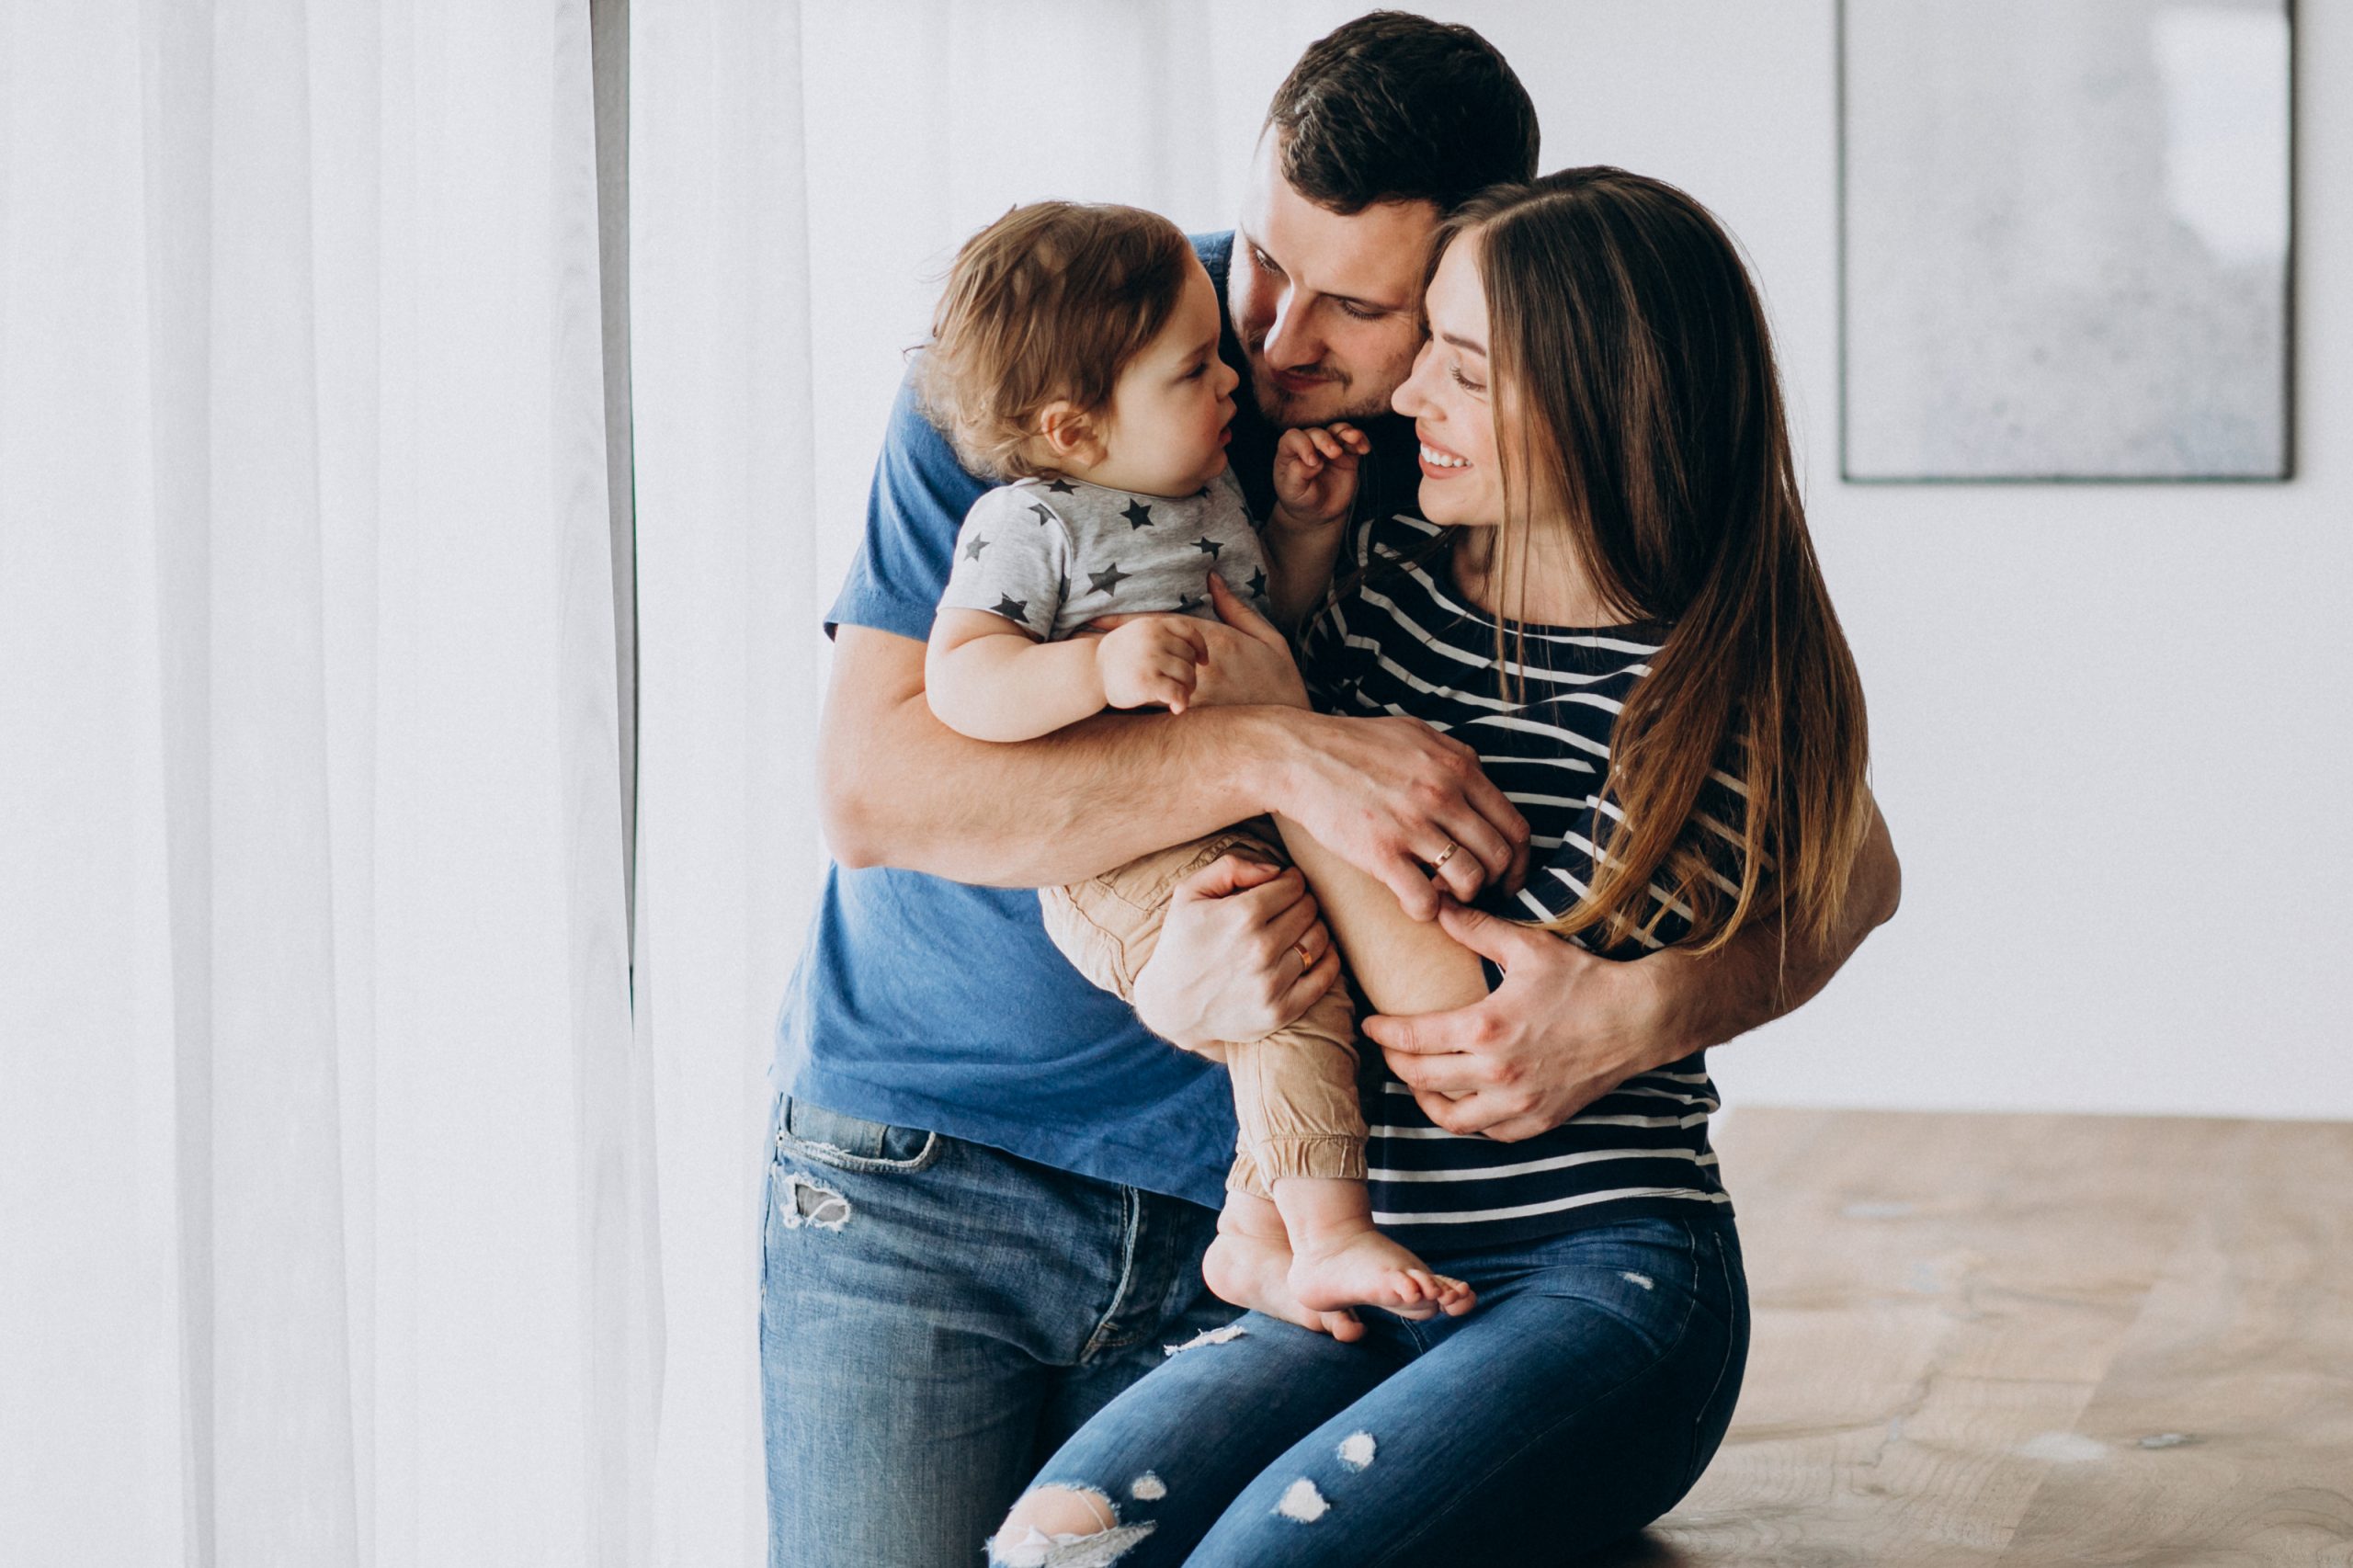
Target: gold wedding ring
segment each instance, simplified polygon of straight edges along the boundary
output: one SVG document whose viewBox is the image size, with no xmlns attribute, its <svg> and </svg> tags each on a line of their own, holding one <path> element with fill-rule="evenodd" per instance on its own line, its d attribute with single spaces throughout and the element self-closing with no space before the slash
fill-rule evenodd
<svg viewBox="0 0 2353 1568">
<path fill-rule="evenodd" d="M 1430 872 L 1434 877 L 1461 847 L 1460 843 L 1449 838 L 1448 846 L 1429 866 Z"/>
<path fill-rule="evenodd" d="M 1293 950 L 1302 964 L 1302 975 L 1312 971 L 1313 965 L 1303 940 L 1293 943 Z"/>
</svg>

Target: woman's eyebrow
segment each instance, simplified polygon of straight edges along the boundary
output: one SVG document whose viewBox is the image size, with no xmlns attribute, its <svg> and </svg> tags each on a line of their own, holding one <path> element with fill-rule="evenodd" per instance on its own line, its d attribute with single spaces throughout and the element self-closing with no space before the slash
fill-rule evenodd
<svg viewBox="0 0 2353 1568">
<path fill-rule="evenodd" d="M 1440 340 L 1451 346 L 1483 358 L 1487 357 L 1487 349 L 1483 344 L 1453 335 L 1441 333 L 1438 336 Z"/>
</svg>

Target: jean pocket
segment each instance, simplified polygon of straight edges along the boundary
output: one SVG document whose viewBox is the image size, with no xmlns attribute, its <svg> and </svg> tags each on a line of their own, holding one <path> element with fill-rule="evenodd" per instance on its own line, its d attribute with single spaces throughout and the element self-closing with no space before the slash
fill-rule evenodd
<svg viewBox="0 0 2353 1568">
<path fill-rule="evenodd" d="M 926 1169 L 938 1158 L 943 1144 L 938 1133 L 924 1129 L 892 1125 L 850 1116 L 790 1097 L 783 1104 L 777 1138 L 779 1153 L 839 1170 L 873 1173 L 913 1172 Z"/>
</svg>

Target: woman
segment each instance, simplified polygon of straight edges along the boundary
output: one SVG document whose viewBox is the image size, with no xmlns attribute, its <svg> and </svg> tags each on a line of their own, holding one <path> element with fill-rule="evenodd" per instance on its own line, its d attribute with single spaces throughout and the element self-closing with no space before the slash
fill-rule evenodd
<svg viewBox="0 0 2353 1568">
<path fill-rule="evenodd" d="M 1670 943 L 1711 949 L 1756 919 L 1814 937 L 1833 930 L 1870 821 L 1862 692 L 1806 538 L 1763 312 L 1730 240 L 1703 208 L 1669 186 L 1603 167 L 1489 192 L 1439 231 L 1427 299 L 1431 337 L 1394 402 L 1422 439 L 1423 516 L 1356 525 L 1331 597 L 1303 640 L 1306 681 L 1334 712 L 1414 714 L 1465 740 L 1530 820 L 1538 860 L 1525 888 L 1418 926 L 1382 887 L 1286 830 L 1373 1008 L 1398 1015 L 1465 1006 L 1487 990 L 1483 924 L 1506 915 L 1621 958 Z M 1716 1099 L 1700 1054 L 1629 1080 L 1557 1128 L 1497 1125 L 1454 1099 L 1446 1059 L 1369 1056 L 1364 1090 L 1380 1223 L 1479 1294 L 1463 1318 L 1307 1312 L 1282 1293 L 1283 1256 L 1222 1248 L 1219 1293 L 1258 1304 L 1231 1333 L 1183 1351 L 1108 1406 L 1050 1460 L 995 1539 L 1002 1562 L 1201 1563 L 1550 1562 L 1617 1539 L 1666 1512 L 1699 1477 L 1729 1424 L 1749 1329 L 1738 1241 L 1704 1129 Z M 1248 971 L 1250 953 L 1203 951 L 1199 935 L 1173 917 L 1150 969 L 1193 975 Z M 1183 1044 L 1201 1044 L 1145 974 L 1137 1003 L 1145 1022 Z"/>
</svg>

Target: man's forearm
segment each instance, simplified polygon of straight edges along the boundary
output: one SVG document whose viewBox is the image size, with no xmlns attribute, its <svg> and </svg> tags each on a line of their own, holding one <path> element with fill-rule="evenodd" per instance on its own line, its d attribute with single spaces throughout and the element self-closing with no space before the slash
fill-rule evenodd
<svg viewBox="0 0 2353 1568">
<path fill-rule="evenodd" d="M 1790 1013 L 1820 993 L 1875 927 L 1892 917 L 1901 899 L 1901 870 L 1886 824 L 1874 804 L 1871 830 L 1855 866 L 1840 926 L 1827 941 L 1808 941 L 1772 917 L 1753 924 L 1712 954 L 1696 955 L 1671 949 L 1639 960 L 1634 967 L 1655 989 L 1660 1064 L 1722 1043 Z"/>
<path fill-rule="evenodd" d="M 1034 740 L 1014 743 L 975 742 L 947 728 L 928 710 L 922 686 L 923 646 L 888 633 L 844 627 L 821 744 L 820 791 L 828 846 L 846 867 L 888 865 L 993 886 L 1044 886 L 1095 875 L 1152 850 L 1197 837 L 1267 809 L 1285 724 L 1300 716 L 1292 710 L 1248 707 L 1202 708 L 1174 718 L 1164 713 L 1105 713 Z"/>
</svg>

